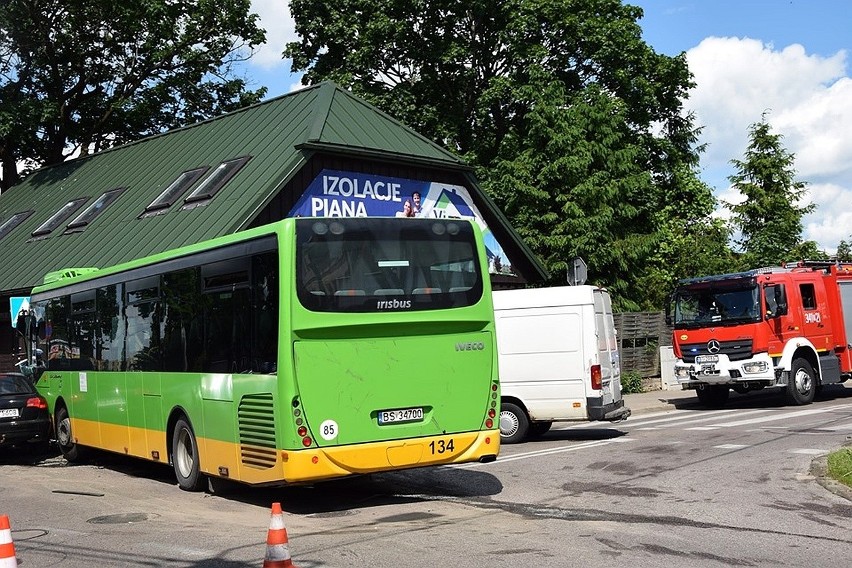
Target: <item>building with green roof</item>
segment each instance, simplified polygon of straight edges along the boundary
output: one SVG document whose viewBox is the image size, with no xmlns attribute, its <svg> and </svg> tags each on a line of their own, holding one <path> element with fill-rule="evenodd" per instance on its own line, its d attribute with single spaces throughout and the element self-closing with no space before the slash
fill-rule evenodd
<svg viewBox="0 0 852 568">
<path fill-rule="evenodd" d="M 199 123 L 38 170 L 0 196 L 0 305 L 9 307 L 0 311 L 0 354 L 11 358 L 18 346 L 13 310 L 21 307 L 20 300 L 49 273 L 69 267 L 104 267 L 269 223 L 292 215 L 402 215 L 403 205 L 417 193 L 423 195 L 423 213 L 432 216 L 473 216 L 486 231 L 495 288 L 544 280 L 545 271 L 502 214 L 477 184 L 470 168 L 457 157 L 339 86 L 326 82 Z"/>
</svg>

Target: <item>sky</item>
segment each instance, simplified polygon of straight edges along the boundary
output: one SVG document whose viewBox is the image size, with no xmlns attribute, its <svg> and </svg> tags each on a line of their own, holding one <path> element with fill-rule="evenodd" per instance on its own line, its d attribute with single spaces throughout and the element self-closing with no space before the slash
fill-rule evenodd
<svg viewBox="0 0 852 568">
<path fill-rule="evenodd" d="M 784 148 L 793 155 L 797 180 L 807 183 L 807 193 L 802 205 L 815 204 L 817 209 L 803 219 L 803 239 L 815 241 L 820 249 L 832 254 L 841 240 L 852 241 L 852 83 L 848 64 L 852 42 L 848 0 L 624 0 L 643 9 L 644 17 L 638 21 L 645 42 L 658 53 L 673 56 L 685 52 L 695 85 L 684 105 L 696 115 L 696 125 L 702 127 L 699 142 L 707 147 L 701 158 L 700 176 L 721 200 L 734 203 L 742 198 L 730 188 L 728 177 L 736 172 L 730 160 L 743 160 L 748 143 L 749 127 L 765 117 Z M 252 0 L 252 5 L 267 33 L 267 42 L 250 61 L 245 72 L 252 88 L 267 87 L 269 98 L 300 88 L 299 77 L 291 74 L 289 62 L 280 58 L 285 43 L 296 39 L 287 0 Z M 717 214 L 725 218 L 728 211 L 722 207 Z"/>
</svg>

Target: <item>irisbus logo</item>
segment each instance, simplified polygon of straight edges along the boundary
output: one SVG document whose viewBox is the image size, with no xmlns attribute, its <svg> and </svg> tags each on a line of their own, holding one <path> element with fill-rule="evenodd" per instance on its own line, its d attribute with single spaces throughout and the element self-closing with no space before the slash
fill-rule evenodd
<svg viewBox="0 0 852 568">
<path fill-rule="evenodd" d="M 377 302 L 377 309 L 406 309 L 411 308 L 411 300 L 398 300 L 395 299 L 391 300 L 382 300 Z"/>
<path fill-rule="evenodd" d="M 457 343 L 455 347 L 456 351 L 475 351 L 484 350 L 484 342 L 465 342 L 463 343 Z"/>
</svg>

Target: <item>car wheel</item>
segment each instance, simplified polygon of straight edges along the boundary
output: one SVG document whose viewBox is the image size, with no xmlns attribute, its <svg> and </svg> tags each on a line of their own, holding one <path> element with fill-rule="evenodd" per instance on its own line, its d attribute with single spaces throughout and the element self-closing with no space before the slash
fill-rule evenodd
<svg viewBox="0 0 852 568">
<path fill-rule="evenodd" d="M 525 412 L 519 407 L 512 403 L 502 403 L 500 415 L 500 430 L 502 443 L 511 444 L 521 442 L 526 438 L 530 424 Z"/>
<path fill-rule="evenodd" d="M 787 389 L 786 391 L 787 399 L 791 404 L 800 405 L 810 404 L 814 399 L 817 380 L 812 367 L 808 361 L 801 358 L 796 358 L 792 363 L 787 383 Z"/>
<path fill-rule="evenodd" d="M 183 418 L 178 420 L 173 431 L 172 444 L 172 462 L 175 474 L 180 488 L 187 491 L 200 491 L 203 487 L 204 476 L 201 475 L 197 442 L 190 424 Z"/>
<path fill-rule="evenodd" d="M 62 454 L 68 462 L 79 462 L 82 456 L 82 452 L 80 447 L 75 441 L 73 436 L 72 427 L 69 414 L 66 408 L 63 406 L 56 411 L 55 424 L 57 443 Z"/>
</svg>

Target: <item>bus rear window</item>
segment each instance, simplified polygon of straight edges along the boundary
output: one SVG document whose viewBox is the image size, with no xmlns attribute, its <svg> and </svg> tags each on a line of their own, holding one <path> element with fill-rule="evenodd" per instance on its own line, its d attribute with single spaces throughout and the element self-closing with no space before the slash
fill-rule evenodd
<svg viewBox="0 0 852 568">
<path fill-rule="evenodd" d="M 468 306 L 478 302 L 482 294 L 482 274 L 473 228 L 468 221 L 427 219 L 342 218 L 338 219 L 305 219 L 297 221 L 297 292 L 301 303 L 309 310 L 327 312 L 365 312 L 426 310 Z"/>
</svg>

